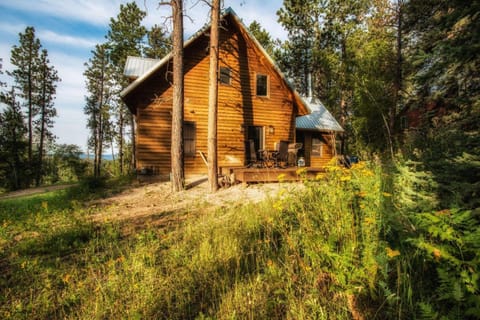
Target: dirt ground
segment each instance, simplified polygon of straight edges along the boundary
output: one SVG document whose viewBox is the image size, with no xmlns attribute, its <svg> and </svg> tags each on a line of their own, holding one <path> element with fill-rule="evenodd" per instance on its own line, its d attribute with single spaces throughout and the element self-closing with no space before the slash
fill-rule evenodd
<svg viewBox="0 0 480 320">
<path fill-rule="evenodd" d="M 199 177 L 188 182 L 187 189 L 178 193 L 172 192 L 170 182 L 160 182 L 146 184 L 130 188 L 121 193 L 108 198 L 93 202 L 91 205 L 105 210 L 100 210 L 92 217 L 95 222 L 109 222 L 113 221 L 120 222 L 130 230 L 140 228 L 146 225 L 165 226 L 177 223 L 183 220 L 189 215 L 205 210 L 213 210 L 217 208 L 242 205 L 248 203 L 257 203 L 270 197 L 275 197 L 281 189 L 292 190 L 302 186 L 298 183 L 277 183 L 255 184 L 247 185 L 243 183 L 220 189 L 215 193 L 209 193 L 206 177 Z"/>
</svg>

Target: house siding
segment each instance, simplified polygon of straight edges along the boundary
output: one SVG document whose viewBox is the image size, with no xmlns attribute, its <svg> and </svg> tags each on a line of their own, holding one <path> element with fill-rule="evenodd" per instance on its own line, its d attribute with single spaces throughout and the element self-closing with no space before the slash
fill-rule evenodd
<svg viewBox="0 0 480 320">
<path fill-rule="evenodd" d="M 273 150 L 275 142 L 282 140 L 295 141 L 295 121 L 296 111 L 292 95 L 279 75 L 256 47 L 231 20 L 226 19 L 220 35 L 220 66 L 228 66 L 231 70 L 231 85 L 218 84 L 218 127 L 217 138 L 219 167 L 232 167 L 245 165 L 245 154 L 246 126 L 273 126 L 274 134 L 265 129 L 265 147 Z M 168 176 L 170 167 L 172 89 L 166 80 L 172 67 L 167 63 L 135 93 L 133 102 L 136 106 L 137 136 L 137 157 L 138 169 L 151 168 L 157 175 Z M 184 54 L 185 86 L 184 120 L 194 122 L 196 130 L 196 155 L 192 157 L 185 157 L 185 171 L 186 175 L 207 173 L 207 168 L 198 152 L 203 152 L 207 157 L 208 91 L 208 79 L 209 59 L 208 54 L 209 38 L 202 35 L 186 49 Z M 255 92 L 255 79 L 257 73 L 268 75 L 269 88 L 267 97 L 256 97 Z"/>
</svg>

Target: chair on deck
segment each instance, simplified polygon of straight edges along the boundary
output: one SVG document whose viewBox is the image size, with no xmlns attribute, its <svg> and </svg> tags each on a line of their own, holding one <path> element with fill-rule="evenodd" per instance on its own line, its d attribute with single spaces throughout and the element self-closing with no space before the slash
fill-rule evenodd
<svg viewBox="0 0 480 320">
<path fill-rule="evenodd" d="M 282 167 L 287 164 L 288 158 L 288 148 L 289 142 L 287 141 L 280 141 L 278 144 L 278 149 L 274 156 L 275 161 L 275 165 L 278 167 Z"/>
<path fill-rule="evenodd" d="M 288 145 L 288 165 L 291 166 L 296 166 L 297 164 L 298 152 L 303 146 L 303 144 L 301 143 L 292 143 Z"/>
</svg>

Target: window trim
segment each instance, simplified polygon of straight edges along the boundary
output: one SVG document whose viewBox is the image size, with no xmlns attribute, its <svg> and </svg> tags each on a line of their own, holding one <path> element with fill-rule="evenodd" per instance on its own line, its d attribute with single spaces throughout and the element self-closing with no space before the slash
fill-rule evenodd
<svg viewBox="0 0 480 320">
<path fill-rule="evenodd" d="M 196 123 L 193 121 L 184 121 L 183 124 L 183 135 L 184 155 L 186 157 L 195 157 L 196 151 Z M 193 137 L 191 138 L 187 138 L 185 132 L 186 134 L 186 129 L 189 125 L 193 132 Z M 191 152 L 187 152 L 186 143 L 187 139 L 192 142 L 193 148 L 194 149 L 189 151 Z"/>
<path fill-rule="evenodd" d="M 325 144 L 322 137 L 312 137 L 311 148 L 311 156 L 316 157 L 322 157 L 323 155 L 324 150 L 323 149 L 324 144 Z M 315 140 L 318 140 L 318 143 L 314 143 Z M 314 146 L 319 146 L 319 148 L 314 148 Z"/>
<path fill-rule="evenodd" d="M 269 87 L 269 76 L 268 74 L 260 73 L 256 73 L 255 76 L 255 94 L 257 97 L 268 98 L 270 93 Z M 266 89 L 265 95 L 259 95 L 258 92 L 258 77 L 260 76 L 264 76 L 266 81 L 265 87 L 266 86 L 265 91 Z"/>
</svg>

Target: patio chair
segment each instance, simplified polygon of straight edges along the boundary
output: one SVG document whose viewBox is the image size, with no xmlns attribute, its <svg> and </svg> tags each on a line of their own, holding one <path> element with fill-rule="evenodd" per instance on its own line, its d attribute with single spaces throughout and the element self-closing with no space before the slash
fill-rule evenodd
<svg viewBox="0 0 480 320">
<path fill-rule="evenodd" d="M 303 146 L 303 144 L 301 143 L 292 143 L 288 145 L 288 162 L 287 162 L 289 166 L 297 166 L 298 152 Z"/>
<path fill-rule="evenodd" d="M 289 142 L 287 141 L 280 141 L 278 144 L 278 148 L 277 152 L 274 153 L 275 165 L 278 167 L 282 167 L 287 164 L 288 158 L 288 148 Z"/>
</svg>

